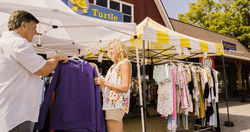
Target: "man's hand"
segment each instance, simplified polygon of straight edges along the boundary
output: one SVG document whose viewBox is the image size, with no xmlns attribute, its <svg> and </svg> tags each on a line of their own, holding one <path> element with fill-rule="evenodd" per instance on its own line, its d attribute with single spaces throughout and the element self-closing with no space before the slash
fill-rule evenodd
<svg viewBox="0 0 250 132">
<path fill-rule="evenodd" d="M 51 58 L 54 58 L 60 62 L 63 63 L 67 63 L 68 61 L 68 56 L 64 55 L 56 55 Z"/>
<path fill-rule="evenodd" d="M 68 61 L 68 57 L 65 55 L 56 55 L 51 58 L 52 59 L 47 60 L 47 63 L 40 69 L 36 72 L 34 73 L 40 76 L 46 76 L 50 74 L 48 73 L 51 73 L 56 67 L 58 63 L 59 62 L 63 63 L 67 63 Z"/>
</svg>

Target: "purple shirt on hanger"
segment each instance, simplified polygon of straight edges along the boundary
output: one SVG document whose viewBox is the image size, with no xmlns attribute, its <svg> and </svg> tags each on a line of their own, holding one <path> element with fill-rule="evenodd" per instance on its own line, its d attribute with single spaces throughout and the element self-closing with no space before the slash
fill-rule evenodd
<svg viewBox="0 0 250 132">
<path fill-rule="evenodd" d="M 72 131 L 87 132 L 106 132 L 106 127 L 100 99 L 100 90 L 99 85 L 94 85 L 94 77 L 97 77 L 98 75 L 95 69 L 92 65 L 85 61 L 81 61 L 69 60 L 67 64 L 58 63 L 50 85 L 49 85 L 44 101 L 40 110 L 39 119 L 36 125 L 36 129 L 42 129 L 44 125 L 46 116 L 49 109 L 54 91 L 56 91 L 55 98 L 55 105 L 52 109 L 52 117 L 50 123 L 50 128 L 56 130 Z"/>
</svg>

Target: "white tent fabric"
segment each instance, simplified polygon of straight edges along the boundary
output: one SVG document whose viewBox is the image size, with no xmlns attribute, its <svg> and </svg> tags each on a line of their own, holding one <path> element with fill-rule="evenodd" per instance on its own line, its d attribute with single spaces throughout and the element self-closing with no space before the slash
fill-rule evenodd
<svg viewBox="0 0 250 132">
<path fill-rule="evenodd" d="M 96 54 L 101 50 L 105 50 L 109 42 L 115 39 L 119 39 L 123 41 L 129 41 L 136 33 L 136 23 L 111 22 L 111 21 L 102 20 L 85 16 L 79 15 L 74 12 L 60 0 L 0 0 L 0 33 L 8 30 L 7 27 L 8 18 L 11 13 L 16 10 L 24 10 L 28 11 L 38 18 L 40 22 L 37 29 L 39 34 L 33 38 L 32 43 L 37 53 L 45 54 L 49 51 L 54 51 L 71 56 L 82 56 L 87 57 Z M 142 131 L 145 132 L 143 114 L 143 109 L 141 109 L 142 113 Z M 138 75 L 140 77 L 139 60 L 137 63 Z M 138 59 L 138 48 L 136 48 L 137 56 Z M 139 85 L 140 89 L 141 94 L 141 85 Z M 142 100 L 141 103 L 142 106 Z"/>
<path fill-rule="evenodd" d="M 32 43 L 37 53 L 46 54 L 47 51 L 57 51 L 57 53 L 62 53 L 71 56 L 82 56 L 86 57 L 98 53 L 99 50 L 106 47 L 107 43 L 115 39 L 126 40 L 130 38 L 135 34 L 136 28 L 136 23 L 131 23 L 113 22 L 80 15 L 77 14 L 60 0 L 21 0 L 23 1 L 15 0 L 0 0 L 0 17 L 1 15 L 0 24 L 0 33 L 7 30 L 7 24 L 8 18 L 11 13 L 16 10 L 25 10 L 30 12 L 39 19 L 40 23 L 37 29 L 40 35 L 36 35 L 33 40 Z"/>
</svg>

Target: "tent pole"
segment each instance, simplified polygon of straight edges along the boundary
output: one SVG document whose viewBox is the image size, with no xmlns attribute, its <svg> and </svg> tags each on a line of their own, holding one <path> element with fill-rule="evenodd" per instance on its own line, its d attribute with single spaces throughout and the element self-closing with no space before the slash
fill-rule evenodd
<svg viewBox="0 0 250 132">
<path fill-rule="evenodd" d="M 136 58 L 137 62 L 137 73 L 139 85 L 139 94 L 140 102 L 141 114 L 142 128 L 142 132 L 145 132 L 145 128 L 144 123 L 145 122 L 144 117 L 143 105 L 142 98 L 142 93 L 141 82 L 140 69 L 139 60 L 138 45 L 138 39 L 135 39 L 136 47 L 136 56 L 137 60 Z"/>
<path fill-rule="evenodd" d="M 224 81 L 226 93 L 226 102 L 227 108 L 228 120 L 227 122 L 226 120 L 224 125 L 229 127 L 233 127 L 234 126 L 234 122 L 231 122 L 229 119 L 229 114 L 228 101 L 228 97 L 227 86 L 226 73 L 225 68 L 224 55 L 222 55 L 223 67 L 224 77 Z"/>
<path fill-rule="evenodd" d="M 144 101 L 143 101 L 144 115 L 144 120 L 145 120 L 144 122 L 145 126 L 144 124 L 145 130 L 145 132 L 146 132 L 146 87 L 145 72 L 145 40 L 143 40 L 143 95 Z"/>
<path fill-rule="evenodd" d="M 41 40 L 40 36 L 41 28 L 41 23 L 39 23 L 39 29 L 38 34 L 39 32 L 38 39 L 38 44 L 41 45 Z M 41 18 L 39 16 L 39 21 L 41 21 Z"/>
</svg>

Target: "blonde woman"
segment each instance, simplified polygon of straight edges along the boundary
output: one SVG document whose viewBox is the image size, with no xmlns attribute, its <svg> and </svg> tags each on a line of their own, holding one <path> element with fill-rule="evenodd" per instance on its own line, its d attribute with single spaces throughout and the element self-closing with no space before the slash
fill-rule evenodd
<svg viewBox="0 0 250 132">
<path fill-rule="evenodd" d="M 104 80 L 103 80 L 99 77 L 94 79 L 96 85 L 100 85 L 100 88 L 104 91 L 103 94 L 103 110 L 105 110 L 106 114 L 106 121 L 108 132 L 123 132 L 123 124 L 122 120 L 126 112 L 128 114 L 129 109 L 130 93 L 130 85 L 132 69 L 131 68 L 131 64 L 129 60 L 127 55 L 126 48 L 123 42 L 119 40 L 116 40 L 108 44 L 108 55 L 114 63 L 110 68 Z M 97 69 L 98 69 L 96 65 L 95 65 Z"/>
</svg>

